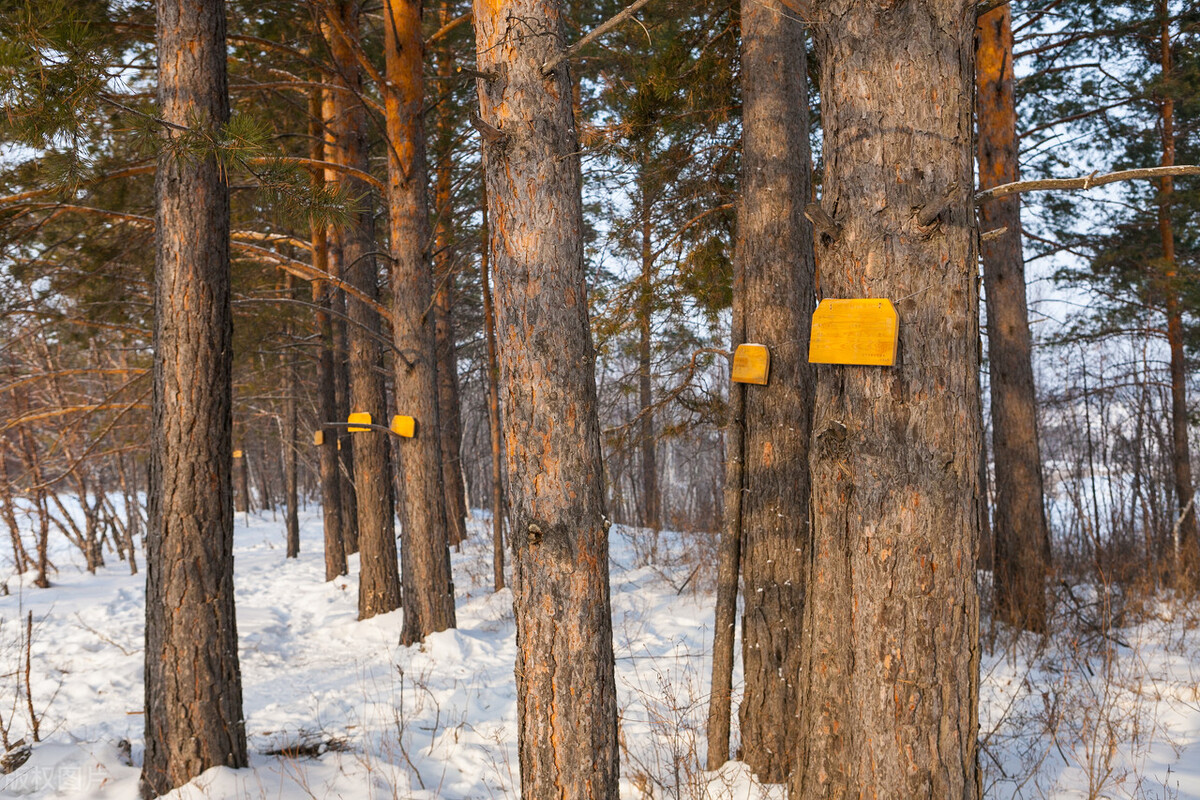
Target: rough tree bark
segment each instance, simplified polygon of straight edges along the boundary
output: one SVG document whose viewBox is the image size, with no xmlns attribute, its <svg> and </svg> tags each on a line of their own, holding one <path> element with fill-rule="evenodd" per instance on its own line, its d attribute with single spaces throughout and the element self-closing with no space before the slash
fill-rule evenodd
<svg viewBox="0 0 1200 800">
<path fill-rule="evenodd" d="M 736 611 L 740 572 L 741 538 L 745 432 L 744 423 L 746 384 L 731 383 L 728 415 L 724 437 L 725 458 L 724 513 L 718 556 L 711 691 L 707 723 L 707 769 L 716 770 L 730 758 L 732 679 L 735 653 Z M 746 340 L 743 304 L 745 293 L 745 274 L 740 259 L 735 258 L 734 265 L 731 353 Z"/>
<path fill-rule="evenodd" d="M 615 799 L 618 795 L 618 751 L 608 569 L 608 523 L 605 515 L 593 352 L 587 315 L 579 147 L 572 112 L 572 87 L 566 63 L 544 74 L 541 67 L 564 50 L 563 6 L 558 0 L 475 0 L 474 21 L 479 69 L 495 77 L 478 81 L 489 214 L 504 403 L 504 426 L 513 528 L 520 772 L 523 798 Z"/>
<path fill-rule="evenodd" d="M 193 159 L 177 156 L 168 146 L 159 157 L 156 182 L 157 236 L 150 505 L 147 564 L 145 671 L 145 757 L 140 786 L 142 797 L 155 797 L 187 782 L 212 766 L 242 767 L 247 764 L 233 587 L 232 426 L 232 327 L 229 255 L 229 193 L 215 154 Z M 169 123 L 215 130 L 228 121 L 224 3 L 219 0 L 161 0 L 157 4 L 158 114 Z"/>
<path fill-rule="evenodd" d="M 745 427 L 741 534 L 744 609 L 742 643 L 745 687 L 739 715 L 743 759 L 763 781 L 780 782 L 789 774 L 797 733 L 796 684 L 801 665 L 801 629 L 805 589 L 805 568 L 810 548 L 808 458 L 815 380 L 806 352 L 814 304 L 813 232 L 803 212 L 811 193 L 805 34 L 802 23 L 780 5 L 749 2 L 742 4 L 743 122 L 743 176 L 736 256 L 744 273 L 745 297 L 742 301 L 746 340 L 767 345 L 772 355 L 769 384 L 745 387 Z"/>
<path fill-rule="evenodd" d="M 493 580 L 495 592 L 505 588 L 503 536 L 504 508 L 502 435 L 499 402 L 499 381 L 500 375 L 495 328 L 495 318 L 489 274 L 490 244 L 486 192 L 484 187 L 482 206 L 482 237 L 480 262 L 484 325 L 488 365 L 488 414 L 491 451 L 492 482 Z"/>
<path fill-rule="evenodd" d="M 400 583 L 393 520 L 392 488 L 388 433 L 374 430 L 352 434 L 354 492 L 357 510 L 360 562 L 359 619 L 365 619 L 400 607 Z M 361 0 L 339 0 L 327 10 L 338 17 L 338 30 L 327 31 L 339 83 L 351 91 L 331 92 L 335 112 L 328 123 L 335 143 L 333 150 L 339 164 L 369 173 L 365 109 L 355 93 L 361 92 L 361 74 L 352 43 L 342 35 L 355 36 L 359 28 Z M 368 412 L 374 422 L 386 425 L 388 421 L 380 341 L 382 326 L 378 313 L 354 296 L 346 297 L 348 324 L 349 398 L 352 413 Z M 379 299 L 374 222 L 375 199 L 371 187 L 362 180 L 340 172 L 337 179 L 345 184 L 361 206 L 341 232 L 344 280 L 371 299 Z"/>
<path fill-rule="evenodd" d="M 1029 631 L 1044 632 L 1046 623 L 1045 580 L 1050 557 L 1049 538 L 1043 503 L 1043 485 L 1022 244 L 1019 195 L 1011 195 L 982 203 L 978 209 L 981 230 L 1008 229 L 1004 234 L 981 244 L 987 314 L 995 479 L 993 572 L 994 576 L 994 613 L 998 619 Z M 1007 3 L 980 17 L 976 34 L 976 61 L 979 185 L 981 190 L 1018 180 L 1018 149 L 1013 81 L 1011 8 Z"/>
<path fill-rule="evenodd" d="M 318 447 L 319 472 L 322 503 L 323 534 L 325 563 L 325 580 L 329 581 L 347 573 L 346 552 L 342 529 L 343 509 L 337 445 L 339 428 L 322 428 L 323 423 L 340 421 L 337 416 L 333 326 L 330 313 L 332 288 L 327 281 L 312 281 L 312 302 L 316 306 L 315 319 L 320 345 L 317 366 L 317 395 L 318 411 L 317 430 L 322 431 L 322 442 Z M 325 160 L 323 102 L 321 89 L 316 89 L 310 98 L 310 157 L 317 161 Z M 313 267 L 324 273 L 330 272 L 328 230 L 324 224 L 312 224 Z M 330 180 L 330 174 L 327 170 L 321 180 Z"/>
<path fill-rule="evenodd" d="M 328 285 L 325 289 L 331 312 L 335 413 L 331 421 L 345 421 L 350 411 L 349 349 L 347 340 L 346 305 L 346 294 Z M 358 552 L 358 521 L 357 504 L 354 487 L 353 437 L 343 428 L 334 428 L 329 432 L 336 440 L 333 446 L 337 455 L 339 488 L 341 497 L 341 530 L 345 554 L 350 555 Z M 338 157 L 337 142 L 334 130 L 334 118 L 340 107 L 334 101 L 335 91 L 323 92 L 322 109 L 324 134 L 323 139 L 324 158 L 336 163 Z M 341 280 L 345 280 L 342 238 L 342 231 L 335 225 L 327 228 L 326 251 L 329 273 Z M 324 176 L 327 183 L 336 183 L 340 177 L 337 170 L 327 169 Z"/>
<path fill-rule="evenodd" d="M 325 560 L 325 580 L 328 581 L 347 573 L 346 549 L 342 529 L 343 510 L 336 429 L 322 429 L 323 440 L 319 448 L 319 467 L 323 517 L 323 533 Z M 333 334 L 329 311 L 329 283 L 314 280 L 312 287 L 314 305 L 318 306 L 315 316 L 321 344 L 317 374 L 318 384 L 319 422 L 338 421 L 335 399 L 333 352 Z M 324 226 L 318 226 L 314 233 L 314 265 L 327 261 Z"/>
<path fill-rule="evenodd" d="M 1178 589 L 1189 594 L 1200 588 L 1200 528 L 1193 503 L 1194 487 L 1191 469 L 1188 414 L 1186 390 L 1187 371 L 1176 255 L 1171 211 L 1174 194 L 1174 183 L 1172 177 L 1163 177 L 1160 183 L 1157 214 L 1162 249 L 1163 271 L 1170 363 L 1172 410 L 1172 448 L 1173 474 L 1180 519 L 1176 529 L 1174 545 L 1175 583 Z M 1160 102 L 1160 132 L 1162 147 L 1161 166 L 1175 166 L 1174 99 L 1168 93 Z M 1172 54 L 1169 5 L 1165 0 L 1157 0 L 1160 23 L 1160 63 L 1163 79 L 1168 80 L 1172 69 Z"/>
<path fill-rule="evenodd" d="M 900 313 L 900 356 L 896 367 L 819 366 L 811 451 L 813 544 L 808 573 L 799 699 L 801 733 L 789 790 L 792 798 L 859 797 L 977 798 L 978 602 L 974 580 L 978 540 L 978 293 L 976 282 L 972 125 L 974 0 L 916 0 L 871 4 L 847 0 L 822 0 L 800 5 L 813 35 L 820 67 L 826 169 L 822 206 L 841 229 L 820 236 L 817 251 L 823 297 L 890 297 Z"/>
<path fill-rule="evenodd" d="M 449 542 L 457 548 L 466 538 L 467 504 L 461 457 L 462 435 L 460 399 L 454 317 L 454 304 L 457 258 L 452 221 L 455 214 L 453 186 L 454 148 L 459 135 L 452 103 L 438 103 L 436 122 L 436 158 L 434 166 L 434 216 L 436 223 L 434 234 L 434 305 L 439 414 L 444 494 Z M 455 54 L 445 44 L 436 52 L 435 67 L 439 87 L 448 87 L 456 80 Z M 438 29 L 451 22 L 457 10 L 454 0 L 439 2 L 437 21 Z"/>
<path fill-rule="evenodd" d="M 401 506 L 404 583 L 402 643 L 423 641 L 426 635 L 455 626 L 455 606 L 448 547 L 445 496 L 442 484 L 437 366 L 433 315 L 428 313 L 433 295 L 431 265 L 425 248 L 429 238 L 424 124 L 423 39 L 421 29 L 421 0 L 384 0 L 387 132 L 390 142 L 388 165 L 388 196 L 392 266 L 392 324 L 395 347 L 395 397 L 398 412 L 416 418 L 416 437 L 397 441 L 404 496 Z"/>
</svg>

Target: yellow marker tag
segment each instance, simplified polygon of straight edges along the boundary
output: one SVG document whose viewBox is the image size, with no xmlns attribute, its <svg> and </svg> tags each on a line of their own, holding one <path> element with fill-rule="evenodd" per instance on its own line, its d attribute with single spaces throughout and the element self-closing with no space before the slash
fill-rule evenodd
<svg viewBox="0 0 1200 800">
<path fill-rule="evenodd" d="M 770 363 L 769 349 L 765 345 L 753 343 L 746 343 L 738 346 L 735 352 L 732 371 L 732 382 L 764 385 L 768 383 Z"/>
<path fill-rule="evenodd" d="M 243 457 L 243 450 L 233 450 L 233 459 L 239 459 Z"/>
<path fill-rule="evenodd" d="M 813 316 L 809 356 L 810 363 L 857 365 L 894 366 L 896 360 L 898 343 L 898 315 L 891 301 L 886 299 L 824 299 L 819 304 Z"/>
<path fill-rule="evenodd" d="M 324 441 L 324 435 L 322 430 L 316 430 L 313 434 L 313 444 L 317 446 L 323 445 Z"/>
<path fill-rule="evenodd" d="M 348 423 L 357 423 L 369 425 L 372 421 L 371 415 L 366 412 L 349 413 Z M 352 426 L 347 429 L 350 432 L 369 432 L 371 429 L 367 427 L 358 427 Z"/>
<path fill-rule="evenodd" d="M 410 416 L 395 415 L 392 419 L 390 428 L 392 432 L 401 437 L 408 438 L 413 438 L 415 434 L 416 423 L 414 418 Z"/>
<path fill-rule="evenodd" d="M 342 443 L 339 439 L 336 443 L 336 448 L 339 452 L 342 448 Z"/>
</svg>

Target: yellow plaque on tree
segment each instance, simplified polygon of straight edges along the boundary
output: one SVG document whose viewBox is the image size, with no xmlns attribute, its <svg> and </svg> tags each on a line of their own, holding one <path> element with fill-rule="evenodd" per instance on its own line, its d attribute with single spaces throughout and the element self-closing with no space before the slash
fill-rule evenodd
<svg viewBox="0 0 1200 800">
<path fill-rule="evenodd" d="M 324 435 L 322 430 L 316 430 L 313 434 L 313 444 L 317 446 L 323 445 L 324 441 Z"/>
<path fill-rule="evenodd" d="M 813 316 L 809 355 L 810 363 L 880 366 L 893 366 L 896 362 L 898 343 L 898 315 L 892 301 L 885 299 L 824 299 L 819 304 Z"/>
<path fill-rule="evenodd" d="M 350 432 L 368 432 L 372 429 L 368 427 L 357 427 L 352 424 L 356 423 L 366 425 L 370 425 L 372 421 L 371 415 L 366 412 L 355 412 L 349 414 L 348 421 L 352 425 L 346 429 Z"/>
<path fill-rule="evenodd" d="M 733 359 L 732 378 L 733 382 L 763 385 L 768 383 L 770 363 L 770 356 L 768 348 L 764 345 L 755 343 L 746 343 L 738 346 Z"/>
<path fill-rule="evenodd" d="M 392 419 L 390 428 L 393 433 L 401 437 L 408 438 L 413 438 L 415 434 L 416 423 L 414 418 L 410 416 L 395 415 Z"/>
<path fill-rule="evenodd" d="M 233 459 L 239 459 L 243 457 L 243 450 L 233 450 Z"/>
</svg>

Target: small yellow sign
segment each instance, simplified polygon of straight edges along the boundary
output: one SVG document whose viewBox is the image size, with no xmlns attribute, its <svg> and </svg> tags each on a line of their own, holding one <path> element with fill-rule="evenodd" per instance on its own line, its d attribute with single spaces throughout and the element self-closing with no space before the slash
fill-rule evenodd
<svg viewBox="0 0 1200 800">
<path fill-rule="evenodd" d="M 764 385 L 768 384 L 770 364 L 770 354 L 768 349 L 765 345 L 754 343 L 747 343 L 738 345 L 733 359 L 732 382 Z"/>
<path fill-rule="evenodd" d="M 355 427 L 353 423 L 369 425 L 373 422 L 370 413 L 364 412 L 349 413 L 348 422 L 352 425 L 346 429 L 350 432 L 368 432 L 372 429 L 368 427 Z"/>
<path fill-rule="evenodd" d="M 243 450 L 233 450 L 233 459 L 239 459 L 243 457 Z"/>
<path fill-rule="evenodd" d="M 313 444 L 317 446 L 323 445 L 324 441 L 324 434 L 322 430 L 316 430 L 313 434 Z"/>
<path fill-rule="evenodd" d="M 408 438 L 413 438 L 415 434 L 416 423 L 414 418 L 410 416 L 395 415 L 392 419 L 390 428 L 392 432 L 401 437 Z"/>
<path fill-rule="evenodd" d="M 810 363 L 854 365 L 894 366 L 897 356 L 899 319 L 894 305 L 888 299 L 824 299 L 818 305 L 813 316 L 809 355 Z"/>
</svg>

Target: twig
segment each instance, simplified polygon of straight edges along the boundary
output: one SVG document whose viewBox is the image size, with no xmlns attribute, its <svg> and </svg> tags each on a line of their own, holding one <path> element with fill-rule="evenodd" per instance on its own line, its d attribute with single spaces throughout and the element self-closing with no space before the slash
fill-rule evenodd
<svg viewBox="0 0 1200 800">
<path fill-rule="evenodd" d="M 980 242 L 988 242 L 998 239 L 1008 232 L 1007 225 L 999 228 L 988 230 L 980 235 Z"/>
<path fill-rule="evenodd" d="M 977 204 L 988 200 L 1024 192 L 1050 190 L 1084 190 L 1116 182 L 1140 179 L 1152 179 L 1188 175 L 1200 175 L 1200 165 L 1178 165 L 1174 166 L 1132 169 L 1098 175 L 1094 172 L 1090 175 L 1073 178 L 1020 181 L 1001 185 L 977 193 L 974 200 Z"/>
<path fill-rule="evenodd" d="M 26 622 L 25 649 L 25 696 L 31 725 L 32 735 L 34 742 L 41 742 L 39 733 L 40 723 L 33 705 L 31 683 L 30 685 L 31 669 L 32 618 L 32 611 L 28 611 Z"/>
<path fill-rule="evenodd" d="M 542 75 L 547 75 L 554 71 L 561 63 L 573 57 L 580 51 L 599 37 L 612 30 L 631 17 L 635 13 L 650 2 L 650 0 L 637 0 L 605 22 L 595 28 L 575 43 L 551 58 L 542 65 Z"/>
<path fill-rule="evenodd" d="M 493 81 L 497 79 L 497 74 L 493 72 L 485 72 L 462 66 L 457 66 L 456 69 L 457 72 L 466 76 L 487 81 Z"/>
</svg>

